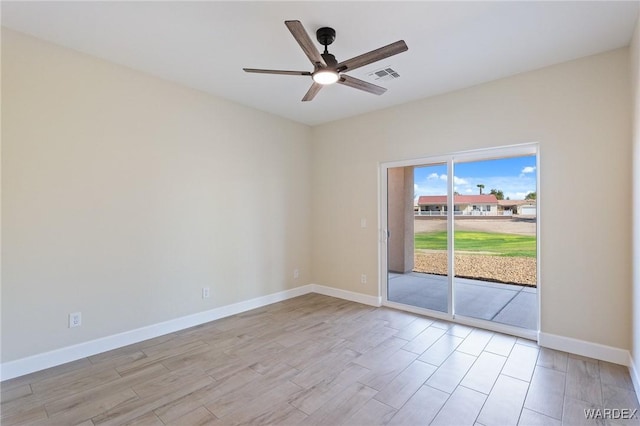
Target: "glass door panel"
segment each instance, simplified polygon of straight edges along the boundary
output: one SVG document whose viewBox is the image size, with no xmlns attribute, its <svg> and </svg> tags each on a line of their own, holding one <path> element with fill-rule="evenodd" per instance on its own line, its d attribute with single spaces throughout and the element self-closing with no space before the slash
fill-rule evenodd
<svg viewBox="0 0 640 426">
<path fill-rule="evenodd" d="M 422 166 L 398 167 L 387 169 L 387 296 L 388 301 L 446 313 L 449 309 L 449 297 L 447 229 L 447 164 L 431 164 Z"/>
<path fill-rule="evenodd" d="M 537 271 L 536 159 L 535 155 L 455 163 L 454 194 L 454 265 L 455 269 L 454 288 L 455 314 L 533 330 L 537 329 L 538 320 Z"/>
</svg>

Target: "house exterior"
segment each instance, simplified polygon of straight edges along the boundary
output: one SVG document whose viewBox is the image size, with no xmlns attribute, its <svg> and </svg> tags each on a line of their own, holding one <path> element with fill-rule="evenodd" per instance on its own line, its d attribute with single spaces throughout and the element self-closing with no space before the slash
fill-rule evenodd
<svg viewBox="0 0 640 426">
<path fill-rule="evenodd" d="M 514 214 L 528 216 L 534 216 L 537 214 L 536 205 L 536 200 L 498 200 L 498 210 L 499 214 L 506 215 L 510 215 Z"/>
<path fill-rule="evenodd" d="M 494 194 L 485 194 L 481 195 L 454 195 L 454 214 L 459 215 L 478 215 L 476 216 L 498 215 L 498 201 Z M 416 214 L 419 215 L 431 216 L 446 215 L 447 209 L 447 195 L 437 195 L 435 196 L 420 196 L 418 200 L 418 208 Z"/>
</svg>

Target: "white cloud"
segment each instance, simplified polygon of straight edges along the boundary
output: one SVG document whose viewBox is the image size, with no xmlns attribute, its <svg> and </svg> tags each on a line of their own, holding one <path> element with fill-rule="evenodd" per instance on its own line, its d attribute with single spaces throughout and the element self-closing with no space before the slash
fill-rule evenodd
<svg viewBox="0 0 640 426">
<path fill-rule="evenodd" d="M 456 177 L 458 176 L 454 176 L 454 184 L 457 185 L 466 185 L 470 183 L 466 180 L 467 179 Z"/>
<path fill-rule="evenodd" d="M 536 167 L 534 166 L 527 166 L 523 168 L 519 176 L 519 178 L 523 178 L 528 174 L 534 173 L 536 171 Z"/>
<path fill-rule="evenodd" d="M 438 176 L 436 173 L 431 173 L 433 174 L 429 175 L 428 179 L 434 179 L 438 178 L 441 180 L 446 182 L 448 180 L 448 176 L 446 174 L 442 174 Z M 466 180 L 467 179 L 456 177 L 458 176 L 454 176 L 454 184 L 457 185 L 466 185 L 470 183 Z"/>
</svg>

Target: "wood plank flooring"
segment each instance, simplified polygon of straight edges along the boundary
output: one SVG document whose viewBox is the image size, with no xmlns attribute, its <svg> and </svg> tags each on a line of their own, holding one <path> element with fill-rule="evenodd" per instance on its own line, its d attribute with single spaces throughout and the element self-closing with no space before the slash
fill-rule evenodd
<svg viewBox="0 0 640 426">
<path fill-rule="evenodd" d="M 584 409 L 640 409 L 628 371 L 625 367 L 538 347 L 534 342 L 385 308 L 376 308 L 325 296 L 310 294 L 1 383 L 1 425 L 225 425 L 248 424 L 319 425 L 483 425 L 640 424 L 639 419 L 585 419 Z"/>
</svg>

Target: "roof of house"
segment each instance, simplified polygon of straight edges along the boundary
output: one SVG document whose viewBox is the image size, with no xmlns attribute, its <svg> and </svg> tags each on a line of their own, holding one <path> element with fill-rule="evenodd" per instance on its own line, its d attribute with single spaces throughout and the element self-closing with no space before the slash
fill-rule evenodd
<svg viewBox="0 0 640 426">
<path fill-rule="evenodd" d="M 498 201 L 494 194 L 485 194 L 481 195 L 454 195 L 454 204 L 497 204 Z M 442 205 L 447 204 L 447 195 L 438 195 L 436 196 L 420 196 L 418 200 L 418 205 L 435 205 L 433 204 Z"/>
</svg>

